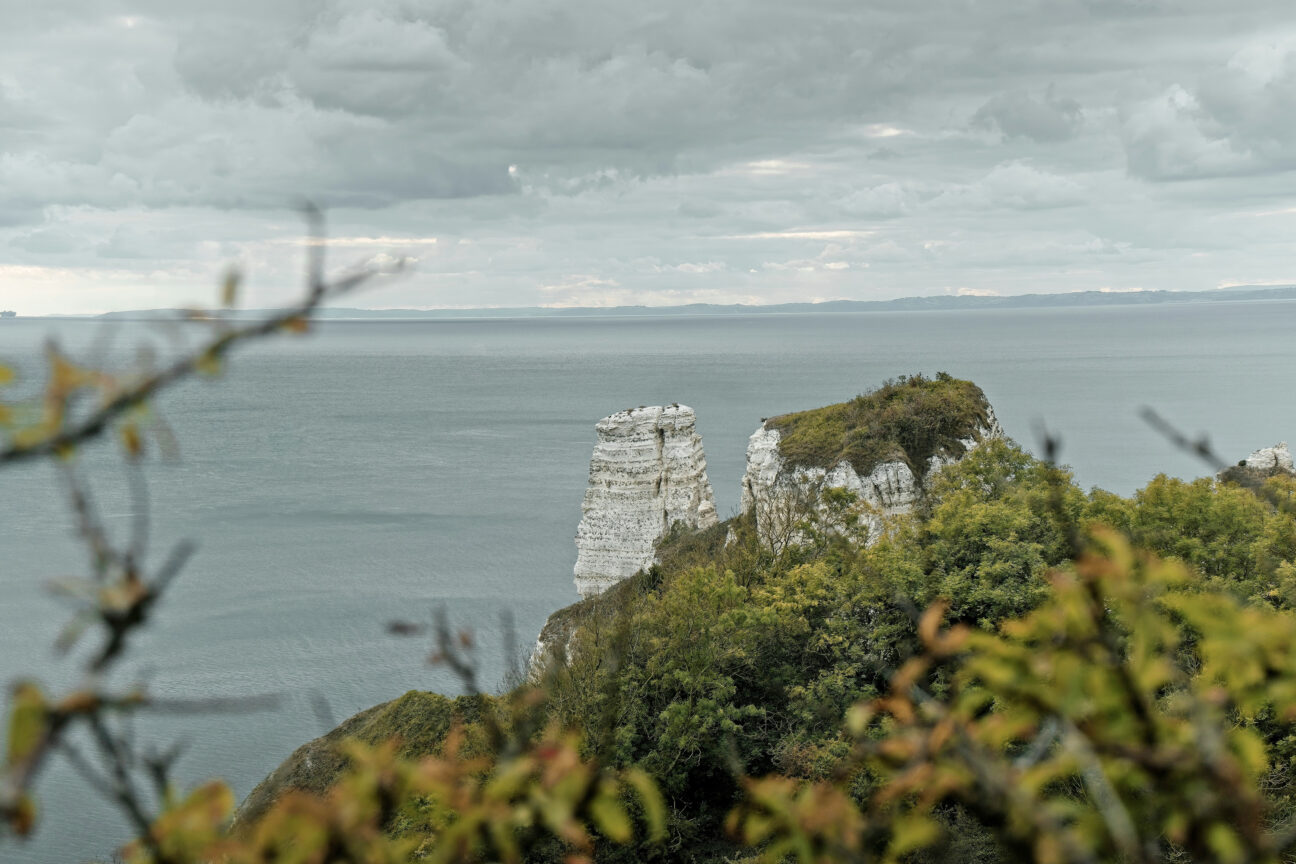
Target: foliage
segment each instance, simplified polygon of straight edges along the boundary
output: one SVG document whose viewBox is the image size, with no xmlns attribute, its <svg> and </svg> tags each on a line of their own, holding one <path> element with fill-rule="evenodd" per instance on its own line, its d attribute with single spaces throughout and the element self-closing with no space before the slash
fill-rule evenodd
<svg viewBox="0 0 1296 864">
<path fill-rule="evenodd" d="M 479 755 L 484 749 L 480 721 L 482 712 L 499 710 L 493 699 L 483 695 L 464 696 L 453 699 L 434 693 L 410 691 L 397 699 L 372 707 L 350 718 L 325 735 L 302 746 L 250 793 L 237 812 L 238 822 L 256 823 L 273 803 L 289 791 L 303 791 L 323 795 L 333 787 L 348 767 L 349 761 L 344 751 L 345 742 L 352 741 L 373 747 L 395 740 L 400 743 L 395 755 L 409 760 L 428 755 L 441 755 L 448 732 L 458 723 L 464 744 L 461 749 L 469 755 Z"/>
<path fill-rule="evenodd" d="M 671 536 L 660 551 L 661 566 L 631 582 L 602 608 L 597 624 L 574 630 L 570 660 L 550 685 L 568 720 L 605 716 L 607 700 L 617 700 L 615 761 L 648 765 L 675 804 L 668 827 L 675 850 L 723 833 L 729 803 L 739 806 L 728 819 L 735 847 L 713 847 L 689 860 L 729 860 L 753 844 L 767 860 L 843 860 L 904 853 L 922 860 L 1057 860 L 1047 836 L 1086 861 L 1129 852 L 1110 837 L 1067 838 L 1107 819 L 1088 783 L 1113 783 L 1138 825 L 1168 825 L 1188 814 L 1181 845 L 1198 855 L 1197 834 L 1224 837 L 1219 827 L 1248 813 L 1266 827 L 1246 840 L 1258 854 L 1277 845 L 1268 829 L 1287 818 L 1296 751 L 1290 720 L 1280 715 L 1296 670 L 1281 659 L 1252 681 L 1243 717 L 1239 674 L 1256 669 L 1232 665 L 1224 703 L 1203 671 L 1246 631 L 1253 659 L 1281 655 L 1292 622 L 1248 573 L 1291 574 L 1290 514 L 1251 493 L 1222 485 L 1169 483 L 1193 502 L 1166 503 L 1163 477 L 1132 499 L 1079 491 L 1063 469 L 1040 462 L 1007 441 L 989 441 L 932 478 L 923 507 L 870 547 L 828 543 L 778 557 L 762 546 L 743 518 L 702 534 Z M 1155 712 L 1163 776 L 1113 761 L 1109 778 L 1060 771 L 1025 789 L 1023 754 L 1050 766 L 1078 764 L 1063 746 L 1064 719 L 1094 747 L 1133 759 L 1122 738 L 1145 711 Z M 907 749 L 912 724 L 932 712 L 969 724 L 981 761 L 962 765 L 966 787 L 942 789 Z M 1167 560 L 1132 553 L 1120 536 L 1081 528 L 1106 517 L 1153 543 L 1153 526 L 1175 526 L 1176 548 L 1206 555 Z M 1207 723 L 1243 762 L 1233 786 L 1218 785 L 1214 767 L 1174 749 L 1207 740 L 1199 724 Z M 925 641 L 917 621 L 925 606 L 939 609 L 964 647 L 935 656 L 931 617 Z M 1104 703 L 1106 688 L 1132 663 L 1140 702 L 1124 689 Z M 1046 629 L 1096 610 L 1107 612 L 1076 633 Z M 1066 697 L 1090 712 L 1053 717 L 1033 697 L 1056 707 Z M 1219 560 L 1218 575 L 1201 575 L 1188 565 Z M 889 707 L 910 700 L 913 717 L 899 720 Z M 1144 665 L 1175 670 L 1164 682 L 1151 677 Z M 1007 795 L 1009 810 L 987 810 L 984 803 Z M 993 767 L 994 788 L 972 782 Z M 1032 720 L 1009 721 L 1019 701 Z M 1102 595 L 1091 601 L 1075 585 L 1090 585 Z M 1078 542 L 1089 550 L 1077 566 L 1071 563 Z M 1156 860 L 1179 853 L 1171 842 Z"/>
<path fill-rule="evenodd" d="M 1136 546 L 1188 563 L 1210 583 L 1258 599 L 1277 589 L 1279 563 L 1296 558 L 1296 521 L 1247 489 L 1230 484 L 1217 484 L 1206 478 L 1188 482 L 1160 475 L 1135 495 L 1127 514 L 1119 516 L 1107 508 L 1104 522 L 1119 523 Z M 1295 484 L 1292 477 L 1276 477 L 1269 482 L 1269 491 L 1291 495 Z"/>
<path fill-rule="evenodd" d="M 943 372 L 930 379 L 920 375 L 899 378 L 850 401 L 807 411 L 767 419 L 766 426 L 780 432 L 779 452 L 789 464 L 828 469 L 843 461 L 849 462 L 860 476 L 870 473 L 877 464 L 892 460 L 904 461 L 919 479 L 925 476 L 932 455 L 962 456 L 965 448 L 960 439 L 969 437 L 988 420 L 988 404 L 981 390 L 970 381 L 956 379 Z"/>
<path fill-rule="evenodd" d="M 893 861 L 936 841 L 943 831 L 935 808 L 953 799 L 973 810 L 1023 857 L 1039 861 L 1161 861 L 1178 851 L 1199 862 L 1277 861 L 1296 839 L 1289 831 L 1272 832 L 1261 784 L 1269 767 L 1264 738 L 1256 730 L 1257 719 L 1275 711 L 1285 724 L 1296 720 L 1296 630 L 1288 613 L 1242 603 L 1228 592 L 1203 589 L 1184 565 L 1137 553 L 1118 535 L 1104 534 L 1073 568 L 1056 572 L 1048 602 L 995 634 L 959 626 L 940 632 L 944 606 L 932 606 L 919 626 L 926 653 L 907 662 L 892 680 L 888 696 L 854 708 L 848 723 L 856 745 L 851 762 L 874 770 L 881 781 L 858 807 L 833 783 L 791 787 L 783 777 L 759 781 L 731 822 L 749 842 L 769 842 L 767 860 L 780 860 L 783 849 L 795 850 L 799 860 L 843 860 L 867 852 L 863 837 L 874 833 L 885 858 Z M 935 669 L 946 664 L 953 669 L 949 693 L 938 700 L 923 685 Z M 843 815 L 826 823 L 806 801 L 830 801 Z"/>
</svg>

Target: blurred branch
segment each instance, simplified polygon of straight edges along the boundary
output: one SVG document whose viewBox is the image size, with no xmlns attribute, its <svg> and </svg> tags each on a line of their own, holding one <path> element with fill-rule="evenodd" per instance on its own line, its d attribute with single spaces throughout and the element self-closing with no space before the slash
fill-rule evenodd
<svg viewBox="0 0 1296 864">
<path fill-rule="evenodd" d="M 1179 449 L 1196 457 L 1212 468 L 1217 473 L 1230 466 L 1213 450 L 1207 437 L 1203 435 L 1193 440 L 1148 406 L 1144 406 L 1140 411 L 1140 417 L 1151 427 Z"/>
<path fill-rule="evenodd" d="M 136 747 L 130 717 L 139 711 L 192 714 L 263 710 L 277 705 L 277 697 L 265 695 L 238 698 L 152 699 L 139 687 L 115 695 L 102 689 L 109 672 L 125 653 L 133 635 L 145 626 L 155 605 L 196 549 L 191 541 L 178 542 L 149 578 L 144 567 L 150 528 L 148 492 L 141 465 L 142 445 L 134 415 L 159 392 L 200 372 L 212 371 L 235 346 L 283 331 L 304 332 L 311 314 L 327 301 L 349 292 L 377 276 L 401 271 L 403 260 L 390 267 L 365 266 L 331 280 L 325 278 L 325 231 L 322 211 L 310 204 L 303 208 L 309 225 L 306 289 L 297 304 L 239 327 L 222 313 L 190 313 L 189 320 L 211 322 L 214 331 L 204 343 L 159 369 L 147 358 L 132 375 L 113 376 L 99 369 L 74 366 L 52 343 L 48 349 L 49 381 L 43 395 L 41 421 L 12 435 L 0 450 L 0 464 L 70 455 L 80 445 L 119 425 L 122 434 L 133 516 L 125 544 L 119 548 L 107 533 L 88 486 L 74 462 L 64 458 L 61 471 L 78 535 L 89 553 L 90 579 L 60 581 L 51 587 L 79 604 L 77 615 L 55 645 L 68 650 L 86 626 L 97 625 L 104 641 L 83 661 L 81 684 L 60 699 L 48 698 L 34 682 L 17 683 L 12 693 L 4 763 L 0 763 L 0 826 L 25 836 L 36 822 L 30 791 L 51 753 L 62 753 L 88 784 L 123 811 L 154 864 L 182 860 L 164 852 L 152 833 L 154 802 L 139 789 L 143 780 L 163 807 L 170 788 L 169 774 L 180 748 L 142 753 Z M 67 738 L 73 728 L 85 728 L 97 750 L 98 766 Z M 222 308 L 233 307 L 239 276 L 232 272 L 223 286 Z M 85 414 L 70 410 L 88 393 L 98 396 L 97 406 Z"/>
</svg>

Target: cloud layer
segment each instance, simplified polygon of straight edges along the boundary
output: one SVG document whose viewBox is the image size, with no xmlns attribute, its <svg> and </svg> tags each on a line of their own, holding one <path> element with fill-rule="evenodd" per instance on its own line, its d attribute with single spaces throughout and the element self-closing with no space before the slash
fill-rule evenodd
<svg viewBox="0 0 1296 864">
<path fill-rule="evenodd" d="M 1223 283 L 1296 281 L 1288 247 L 1296 156 L 1296 12 L 1272 0 L 1047 0 L 813 2 L 560 0 L 349 0 L 258 2 L 69 0 L 40 4 L 0 1 L 0 304 L 38 315 L 201 301 L 230 260 L 249 268 L 257 304 L 279 302 L 293 293 L 300 256 L 292 203 L 306 196 L 328 207 L 343 262 L 384 250 L 418 258 L 416 275 L 362 298 L 374 307 L 778 301 L 955 293 L 1210 287 Z"/>
</svg>

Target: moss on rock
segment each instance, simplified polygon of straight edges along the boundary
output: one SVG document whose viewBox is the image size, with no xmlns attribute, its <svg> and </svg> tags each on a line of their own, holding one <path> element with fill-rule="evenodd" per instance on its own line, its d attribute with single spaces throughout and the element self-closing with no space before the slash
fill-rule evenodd
<svg viewBox="0 0 1296 864">
<path fill-rule="evenodd" d="M 779 452 L 789 465 L 829 469 L 846 460 L 861 477 L 872 472 L 877 465 L 890 461 L 904 461 L 920 479 L 925 473 L 932 455 L 962 456 L 966 449 L 961 439 L 973 437 L 989 423 L 990 408 L 982 390 L 970 381 L 955 378 L 943 372 L 931 379 L 921 375 L 902 377 L 847 402 L 771 418 L 764 425 L 780 433 Z"/>
</svg>

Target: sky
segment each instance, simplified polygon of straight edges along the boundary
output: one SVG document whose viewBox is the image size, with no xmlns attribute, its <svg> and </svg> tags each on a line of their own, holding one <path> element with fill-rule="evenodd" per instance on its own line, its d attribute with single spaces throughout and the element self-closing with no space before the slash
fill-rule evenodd
<svg viewBox="0 0 1296 864">
<path fill-rule="evenodd" d="M 301 292 L 303 223 L 295 206 L 310 199 L 328 210 L 330 262 L 340 268 L 407 257 L 413 272 L 354 295 L 346 306 L 406 308 L 780 302 L 959 294 L 1202 289 L 1296 281 L 1296 6 L 1281 0 L 643 0 L 0 0 L 0 307 L 37 315 L 168 307 L 215 301 L 222 272 L 234 265 L 246 273 L 245 305 L 287 304 Z"/>
</svg>

